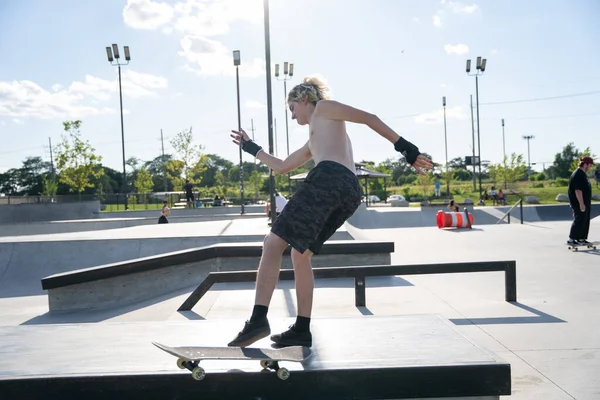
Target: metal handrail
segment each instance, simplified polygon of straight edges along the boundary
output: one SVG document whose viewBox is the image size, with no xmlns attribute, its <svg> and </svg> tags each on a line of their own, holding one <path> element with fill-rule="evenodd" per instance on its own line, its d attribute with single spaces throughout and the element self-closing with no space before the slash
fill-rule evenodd
<svg viewBox="0 0 600 400">
<path fill-rule="evenodd" d="M 510 225 L 510 215 L 513 210 L 518 206 L 520 206 L 520 216 L 521 224 L 523 224 L 523 198 L 521 198 L 511 207 L 508 211 L 496 224 L 498 224 L 501 222 L 508 216 L 508 222 Z"/>
</svg>

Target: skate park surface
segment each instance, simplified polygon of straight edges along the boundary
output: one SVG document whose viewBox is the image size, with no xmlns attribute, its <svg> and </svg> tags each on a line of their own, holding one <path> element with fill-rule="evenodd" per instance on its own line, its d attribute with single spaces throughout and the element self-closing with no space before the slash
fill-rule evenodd
<svg viewBox="0 0 600 400">
<path fill-rule="evenodd" d="M 391 264 L 411 264 L 503 260 L 516 260 L 518 302 L 504 302 L 502 273 L 482 273 L 377 277 L 367 278 L 367 307 L 353 306 L 354 287 L 352 279 L 345 278 L 317 281 L 312 318 L 316 332 L 335 330 L 336 321 L 359 321 L 365 332 L 382 326 L 388 317 L 397 326 L 421 335 L 417 338 L 404 337 L 418 349 L 427 347 L 427 328 L 433 326 L 436 315 L 449 321 L 453 329 L 510 364 L 512 385 L 510 399 L 600 399 L 600 316 L 599 309 L 600 251 L 570 252 L 565 245 L 570 225 L 568 209 L 549 206 L 525 207 L 522 225 L 515 210 L 510 223 L 495 224 L 508 208 L 477 207 L 470 209 L 476 219 L 473 229 L 438 229 L 435 225 L 435 209 L 412 210 L 378 207 L 362 207 L 337 234 L 339 239 L 394 241 Z M 223 241 L 259 241 L 269 231 L 264 216 L 240 218 L 127 227 L 76 232 L 9 235 L 4 231 L 0 243 L 0 335 L 3 339 L 0 361 L 0 377 L 12 374 L 34 374 L 52 367 L 70 374 L 77 373 L 77 366 L 62 362 L 58 356 L 52 365 L 52 353 L 43 353 L 54 346 L 60 349 L 73 346 L 89 351 L 90 347 L 107 345 L 115 333 L 144 341 L 166 339 L 170 343 L 193 344 L 203 331 L 203 323 L 221 322 L 219 337 L 211 339 L 221 344 L 235 335 L 248 317 L 254 300 L 254 285 L 250 283 L 217 284 L 191 312 L 176 312 L 177 308 L 197 284 L 192 282 L 188 290 L 163 294 L 150 301 L 115 309 L 65 313 L 49 313 L 47 297 L 41 288 L 40 279 L 54 273 Z M 269 311 L 273 331 L 287 328 L 295 316 L 296 302 L 293 282 L 283 281 L 278 284 Z M 98 364 L 98 371 L 112 362 L 123 361 L 125 370 L 139 368 L 144 357 L 159 358 L 158 368 L 173 370 L 175 360 L 150 348 L 131 359 L 102 347 L 104 357 Z M 28 344 L 26 357 L 37 360 L 36 350 L 51 359 L 40 362 L 39 369 L 16 359 L 24 356 L 17 347 L 24 345 L 17 336 L 24 332 L 36 342 Z M 80 344 L 67 342 L 73 329 L 78 329 L 87 340 Z M 600 225 L 600 218 L 594 213 L 590 229 L 592 241 Z M 114 346 L 122 353 L 128 349 L 117 342 Z M 257 346 L 269 346 L 269 339 L 264 339 Z M 191 379 L 188 373 L 182 373 L 185 382 Z"/>
</svg>

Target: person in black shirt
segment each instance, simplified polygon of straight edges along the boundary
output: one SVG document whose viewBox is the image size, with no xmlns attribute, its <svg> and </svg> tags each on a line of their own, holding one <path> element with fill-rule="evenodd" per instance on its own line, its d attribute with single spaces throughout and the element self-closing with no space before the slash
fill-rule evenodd
<svg viewBox="0 0 600 400">
<path fill-rule="evenodd" d="M 193 187 L 191 183 L 186 178 L 186 183 L 184 187 L 186 195 L 186 201 L 189 208 L 194 208 L 194 204 L 195 198 L 193 191 Z"/>
<path fill-rule="evenodd" d="M 570 177 L 568 189 L 568 194 L 570 205 L 573 211 L 573 222 L 570 231 L 569 239 L 567 242 L 569 245 L 588 244 L 587 238 L 589 230 L 591 213 L 591 201 L 592 193 L 591 184 L 587 176 L 594 163 L 591 157 L 585 156 L 580 159 L 579 167 L 574 171 Z"/>
</svg>

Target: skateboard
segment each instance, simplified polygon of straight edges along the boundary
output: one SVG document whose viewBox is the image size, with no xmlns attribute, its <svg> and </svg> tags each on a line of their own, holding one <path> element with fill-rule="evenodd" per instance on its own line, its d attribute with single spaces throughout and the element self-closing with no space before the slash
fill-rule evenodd
<svg viewBox="0 0 600 400">
<path fill-rule="evenodd" d="M 274 370 L 278 378 L 282 380 L 287 380 L 291 374 L 288 369 L 279 366 L 279 361 L 301 362 L 307 359 L 311 354 L 311 350 L 307 347 L 297 346 L 287 347 L 279 349 L 271 349 L 243 347 L 171 347 L 155 342 L 151 343 L 158 348 L 178 358 L 177 365 L 180 369 L 187 369 L 192 372 L 192 377 L 196 380 L 200 380 L 204 379 L 206 375 L 206 371 L 199 365 L 202 360 L 258 360 L 263 370 Z"/>
<path fill-rule="evenodd" d="M 578 248 L 587 249 L 585 248 L 589 249 L 596 250 L 597 246 L 600 243 L 598 242 L 591 242 L 588 244 L 581 244 L 573 246 L 572 245 L 568 245 L 568 249 L 576 252 L 577 251 L 580 249 Z"/>
</svg>

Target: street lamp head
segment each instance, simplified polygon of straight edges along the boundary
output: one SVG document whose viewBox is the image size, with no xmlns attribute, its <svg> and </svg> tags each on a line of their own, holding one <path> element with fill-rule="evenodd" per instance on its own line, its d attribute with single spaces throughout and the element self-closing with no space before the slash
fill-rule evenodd
<svg viewBox="0 0 600 400">
<path fill-rule="evenodd" d="M 476 69 L 479 70 L 481 69 L 481 62 L 482 58 L 479 56 L 478 55 L 476 65 Z"/>
<path fill-rule="evenodd" d="M 111 47 L 109 46 L 107 46 L 106 49 L 107 57 L 109 62 L 113 62 L 114 60 Z"/>
<path fill-rule="evenodd" d="M 482 61 L 481 68 L 480 68 L 482 72 L 485 71 L 487 59 L 483 59 Z"/>
<path fill-rule="evenodd" d="M 471 61 L 469 58 L 466 63 L 466 72 L 469 73 L 471 69 Z"/>
<path fill-rule="evenodd" d="M 124 46 L 125 57 L 126 61 L 130 61 L 130 53 L 129 46 Z"/>
<path fill-rule="evenodd" d="M 119 53 L 118 46 L 117 44 L 112 44 L 112 48 L 114 56 L 114 58 L 118 60 L 120 57 Z"/>
<path fill-rule="evenodd" d="M 241 59 L 240 50 L 234 50 L 233 52 L 234 66 L 237 66 L 241 65 Z"/>
<path fill-rule="evenodd" d="M 291 78 L 293 75 L 294 64 L 292 63 L 290 63 L 289 68 L 289 74 L 288 74 Z"/>
<path fill-rule="evenodd" d="M 446 104 L 446 98 L 444 95 L 442 99 L 443 101 L 443 105 L 445 108 Z"/>
<path fill-rule="evenodd" d="M 288 62 L 284 62 L 284 75 L 288 75 L 288 68 L 289 64 Z"/>
<path fill-rule="evenodd" d="M 502 121 L 502 127 L 506 126 L 504 124 L 504 119 L 500 120 Z"/>
<path fill-rule="evenodd" d="M 279 64 L 275 64 L 275 77 L 279 77 Z"/>
</svg>

